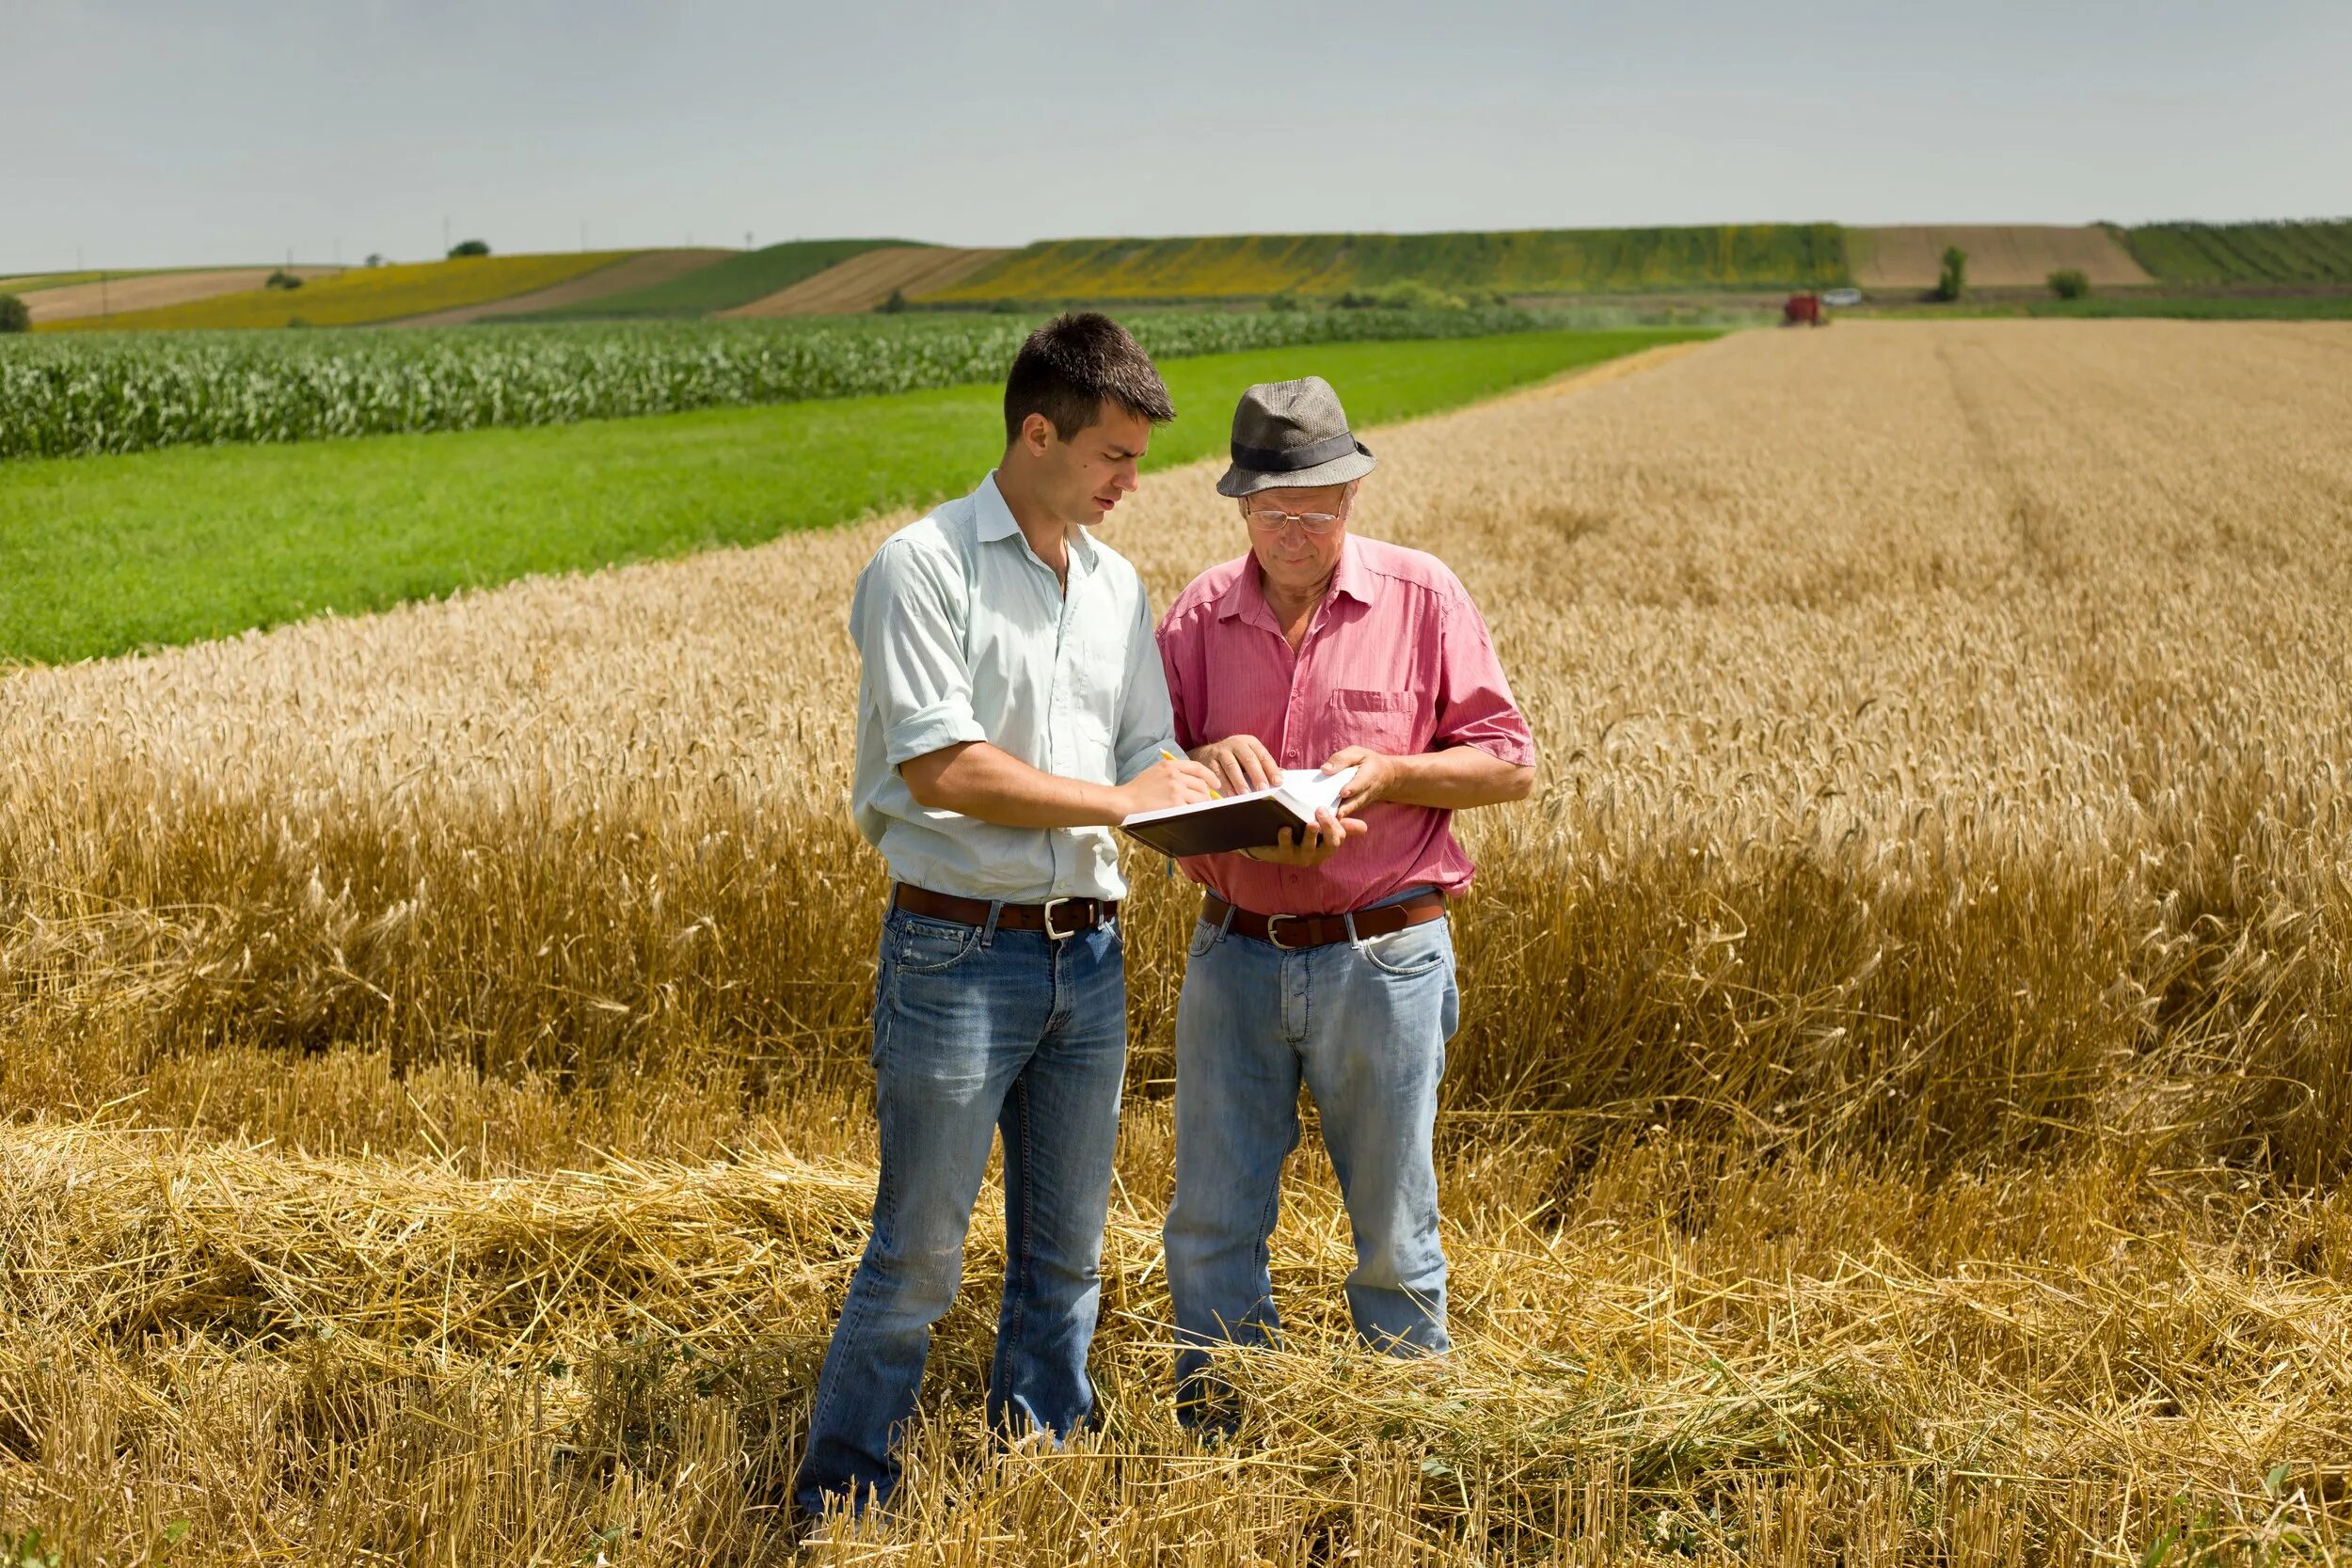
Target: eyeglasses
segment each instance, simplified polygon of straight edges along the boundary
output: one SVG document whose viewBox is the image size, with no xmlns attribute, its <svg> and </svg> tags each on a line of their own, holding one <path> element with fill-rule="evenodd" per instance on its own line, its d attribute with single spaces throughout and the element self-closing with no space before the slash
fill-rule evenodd
<svg viewBox="0 0 2352 1568">
<path fill-rule="evenodd" d="M 1345 517 L 1345 514 L 1310 513 L 1291 513 L 1274 509 L 1258 510 L 1252 509 L 1246 513 L 1248 523 L 1256 531 L 1271 535 L 1279 533 L 1289 523 L 1296 522 L 1308 535 L 1320 536 L 1329 534 Z"/>
</svg>

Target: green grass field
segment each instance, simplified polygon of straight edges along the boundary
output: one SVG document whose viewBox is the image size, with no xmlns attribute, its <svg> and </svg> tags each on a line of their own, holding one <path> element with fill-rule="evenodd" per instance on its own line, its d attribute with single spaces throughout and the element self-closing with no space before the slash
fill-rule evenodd
<svg viewBox="0 0 2352 1568">
<path fill-rule="evenodd" d="M 786 242 L 731 257 L 669 281 L 574 306 L 511 318 L 532 321 L 695 317 L 745 305 L 806 279 L 851 257 L 878 247 L 914 245 L 918 242 L 884 238 Z"/>
<path fill-rule="evenodd" d="M 949 288 L 923 297 L 926 303 L 981 304 L 1002 299 L 1031 301 L 1245 298 L 1287 292 L 1327 296 L 1413 279 L 1442 289 L 1532 294 L 1572 294 L 1666 289 L 1835 285 L 1849 278 L 1843 230 L 1829 224 L 1768 224 L 1661 229 L 1392 234 L 1249 235 L 1152 240 L 1105 239 L 1042 242 L 1015 252 Z"/>
<path fill-rule="evenodd" d="M 2233 224 L 2163 223 L 2118 230 L 2125 245 L 2145 270 L 2164 282 L 2188 284 L 2338 282 L 2352 284 L 2352 219 L 2326 221 L 2236 223 Z"/>
<path fill-rule="evenodd" d="M 999 388 L 981 387 L 585 423 L 255 447 L 182 448 L 118 456 L 0 464 L 0 657 L 51 663 L 226 635 L 328 610 L 362 611 L 517 577 L 751 543 L 961 492 L 990 467 L 1002 447 Z M 1171 361 L 1162 368 L 1183 417 L 1156 436 L 1149 466 L 1158 469 L 1222 449 L 1232 401 L 1247 384 L 1315 372 L 1333 380 L 1359 426 L 1422 415 L 1652 345 L 1713 336 L 1704 331 L 1522 333 L 1496 338 L 1314 345 Z"/>
</svg>

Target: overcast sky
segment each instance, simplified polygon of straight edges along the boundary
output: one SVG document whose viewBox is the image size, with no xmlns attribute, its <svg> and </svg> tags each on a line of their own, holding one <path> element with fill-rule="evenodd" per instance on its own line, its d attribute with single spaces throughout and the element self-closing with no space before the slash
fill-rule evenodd
<svg viewBox="0 0 2352 1568">
<path fill-rule="evenodd" d="M 1070 235 L 1554 227 L 1823 219 L 1860 224 L 2352 214 L 2352 5 L 2343 0 L 2248 0 L 2244 3 L 1735 5 L 1717 0 L 1432 6 L 1034 0 L 1029 5 L 571 0 L 566 4 L 0 0 L 0 271 L 241 261 L 437 256 L 445 230 L 513 250 L 630 246 L 881 235 L 988 245 Z"/>
</svg>

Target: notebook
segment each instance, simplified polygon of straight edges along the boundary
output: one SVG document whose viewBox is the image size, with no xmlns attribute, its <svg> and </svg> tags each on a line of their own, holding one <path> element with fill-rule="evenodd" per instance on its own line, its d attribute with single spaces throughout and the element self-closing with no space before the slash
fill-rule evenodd
<svg viewBox="0 0 2352 1568">
<path fill-rule="evenodd" d="M 1213 800 L 1130 815 L 1120 825 L 1128 835 L 1173 858 L 1277 846 L 1281 830 L 1311 826 L 1318 810 L 1334 808 L 1355 770 L 1352 767 L 1327 776 L 1314 769 L 1288 769 L 1280 785 Z"/>
</svg>

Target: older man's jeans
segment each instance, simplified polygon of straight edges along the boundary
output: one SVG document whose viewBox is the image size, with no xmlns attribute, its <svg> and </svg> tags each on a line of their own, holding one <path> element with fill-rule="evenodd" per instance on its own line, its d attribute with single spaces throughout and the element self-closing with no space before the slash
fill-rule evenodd
<svg viewBox="0 0 2352 1568">
<path fill-rule="evenodd" d="M 1179 1414 L 1189 1425 L 1230 1426 L 1234 1416 L 1220 1381 L 1206 1374 L 1211 1346 L 1263 1344 L 1279 1331 L 1268 1264 L 1268 1240 L 1277 1223 L 1279 1169 L 1301 1135 L 1295 1102 L 1302 1079 L 1312 1096 L 1352 1226 L 1357 1264 L 1345 1286 L 1356 1330 L 1373 1347 L 1398 1355 L 1444 1354 L 1449 1345 L 1433 1148 L 1437 1091 L 1459 1008 L 1448 922 L 1438 920 L 1372 939 L 1290 951 L 1200 922 L 1194 931 L 1177 1017 L 1176 1185 L 1163 1237 L 1178 1340 Z"/>
<path fill-rule="evenodd" d="M 873 1042 L 882 1164 L 869 1242 L 854 1275 L 819 1377 L 806 1453 L 794 1482 L 795 1501 L 814 1514 L 830 1499 L 858 1507 L 887 1497 L 899 1477 L 892 1443 L 914 1412 L 933 1323 L 946 1311 L 960 1284 L 963 1242 L 994 1136 L 1004 1138 L 1007 1263 L 987 1403 L 992 1424 L 1013 1434 L 1039 1428 L 1065 1439 L 1086 1420 L 1093 1399 L 1085 1365 L 1099 1307 L 1098 1267 L 1111 1180 L 1127 1035 L 1121 940 L 1114 925 L 1053 941 L 1041 931 L 986 930 L 893 911 L 885 921 L 876 991 Z"/>
</svg>

